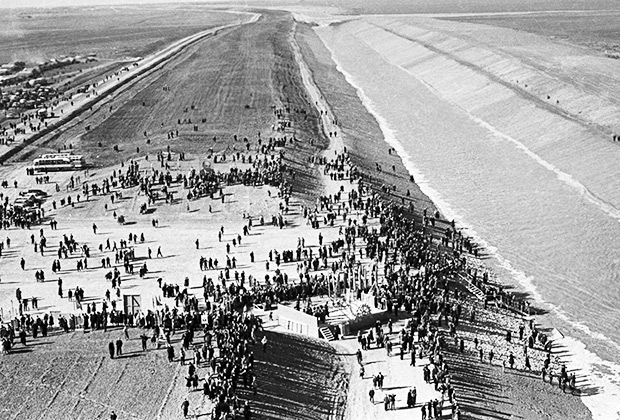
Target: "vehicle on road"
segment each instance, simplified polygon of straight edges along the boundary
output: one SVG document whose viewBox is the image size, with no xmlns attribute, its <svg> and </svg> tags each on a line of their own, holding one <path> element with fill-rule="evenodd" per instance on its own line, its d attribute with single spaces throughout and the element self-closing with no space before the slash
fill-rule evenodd
<svg viewBox="0 0 620 420">
<path fill-rule="evenodd" d="M 86 167 L 86 163 L 84 157 L 80 155 L 75 155 L 68 153 L 60 153 L 56 154 L 45 154 L 34 160 L 32 169 L 36 172 L 67 171 L 71 171 L 80 170 Z"/>
</svg>

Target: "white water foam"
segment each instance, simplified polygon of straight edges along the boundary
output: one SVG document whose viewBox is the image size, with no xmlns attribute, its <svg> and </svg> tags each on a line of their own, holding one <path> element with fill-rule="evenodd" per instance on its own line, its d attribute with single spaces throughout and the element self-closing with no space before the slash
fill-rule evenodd
<svg viewBox="0 0 620 420">
<path fill-rule="evenodd" d="M 585 344 L 571 337 L 563 337 L 553 341 L 566 348 L 567 353 L 561 357 L 569 369 L 577 367 L 583 374 L 583 378 L 578 374 L 577 388 L 582 392 L 581 399 L 591 412 L 594 420 L 620 419 L 620 379 L 620 366 L 616 364 L 602 359 L 597 355 L 587 349 Z"/>
<path fill-rule="evenodd" d="M 497 261 L 500 267 L 508 272 L 535 301 L 548 307 L 558 318 L 595 339 L 606 342 L 620 350 L 620 346 L 604 335 L 593 331 L 585 325 L 570 319 L 568 315 L 557 307 L 545 301 L 532 281 L 533 277 L 513 267 L 510 261 L 503 257 L 496 248 L 487 243 L 476 233 L 472 226 L 465 221 L 427 180 L 423 174 L 416 168 L 411 157 L 397 139 L 396 131 L 392 129 L 387 121 L 376 109 L 373 102 L 365 93 L 353 75 L 345 70 L 337 59 L 332 49 L 324 42 L 337 69 L 351 86 L 355 88 L 358 96 L 367 110 L 378 122 L 386 142 L 397 151 L 409 173 L 413 175 L 422 192 L 427 195 L 447 218 L 457 221 L 459 225 Z M 586 344 L 573 338 L 563 337 L 554 340 L 567 349 L 568 355 L 562 357 L 569 369 L 579 371 L 590 384 L 586 393 L 580 397 L 592 414 L 594 420 L 620 418 L 617 401 L 620 396 L 620 382 L 612 380 L 620 375 L 620 365 L 603 359 L 586 349 Z M 620 220 L 620 211 L 592 194 L 584 185 L 537 155 L 520 142 L 506 135 L 484 121 L 470 115 L 476 123 L 503 139 L 510 141 L 548 170 L 554 172 L 559 180 L 576 189 L 589 201 L 614 218 Z M 437 94 L 436 90 L 421 80 L 421 82 Z"/>
</svg>

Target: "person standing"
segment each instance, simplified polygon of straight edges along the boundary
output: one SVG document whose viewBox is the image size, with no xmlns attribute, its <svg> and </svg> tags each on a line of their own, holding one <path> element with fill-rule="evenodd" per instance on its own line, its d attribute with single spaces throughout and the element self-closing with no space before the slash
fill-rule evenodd
<svg viewBox="0 0 620 420">
<path fill-rule="evenodd" d="M 144 351 L 148 350 L 147 349 L 148 336 L 144 334 L 143 333 L 140 337 L 142 345 L 142 350 Z"/>
<path fill-rule="evenodd" d="M 251 420 L 252 416 L 252 414 L 249 403 L 247 400 L 244 405 L 243 414 L 244 416 L 244 420 Z"/>
<path fill-rule="evenodd" d="M 181 405 L 182 411 L 185 419 L 186 417 L 187 419 L 189 408 L 189 403 L 186 398 Z"/>
<path fill-rule="evenodd" d="M 109 342 L 109 345 L 108 345 L 110 357 L 112 359 L 114 358 L 115 348 L 114 344 L 113 342 Z"/>
</svg>

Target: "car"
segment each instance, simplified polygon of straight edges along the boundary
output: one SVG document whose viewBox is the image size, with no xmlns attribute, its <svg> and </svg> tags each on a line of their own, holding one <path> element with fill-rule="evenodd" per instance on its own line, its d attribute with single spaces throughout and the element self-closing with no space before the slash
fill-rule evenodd
<svg viewBox="0 0 620 420">
<path fill-rule="evenodd" d="M 28 189 L 30 190 L 20 192 L 19 195 L 22 196 L 26 196 L 33 195 L 37 198 L 44 198 L 48 196 L 46 192 L 39 189 Z"/>
<path fill-rule="evenodd" d="M 28 207 L 32 207 L 35 202 L 36 201 L 33 196 L 29 196 L 27 197 L 20 197 L 14 200 L 13 205 L 15 207 L 23 208 Z"/>
</svg>

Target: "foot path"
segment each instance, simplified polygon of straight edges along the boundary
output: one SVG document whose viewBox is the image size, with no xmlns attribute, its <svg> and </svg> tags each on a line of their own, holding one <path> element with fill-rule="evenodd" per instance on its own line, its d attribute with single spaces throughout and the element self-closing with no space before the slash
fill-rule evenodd
<svg viewBox="0 0 620 420">
<path fill-rule="evenodd" d="M 341 351 L 354 369 L 350 381 L 345 420 L 398 419 L 422 418 L 422 404 L 436 399 L 442 401 L 442 394 L 435 390 L 433 384 L 426 383 L 423 378 L 423 367 L 430 364 L 428 358 L 417 359 L 416 366 L 411 366 L 411 357 L 406 353 L 402 361 L 400 357 L 400 346 L 396 337 L 397 332 L 405 327 L 406 319 L 394 322 L 393 334 L 389 336 L 394 345 L 391 356 L 387 355 L 385 348 L 374 348 L 363 353 L 364 376 L 360 377 L 360 368 L 355 359 L 355 353 L 360 346 L 354 337 L 347 337 L 343 340 L 333 342 L 335 348 Z M 344 141 L 337 120 L 319 89 L 313 81 L 311 72 L 304 60 L 294 36 L 295 26 L 293 27 L 291 42 L 296 60 L 300 68 L 302 79 L 311 100 L 319 112 L 324 133 L 330 142 L 329 147 L 322 153 L 328 162 L 344 151 Z M 350 180 L 334 181 L 326 172 L 322 174 L 325 195 L 336 194 L 343 187 L 348 193 L 351 185 Z M 385 394 L 394 394 L 396 398 L 395 410 L 385 411 L 383 401 Z M 417 393 L 417 405 L 412 408 L 407 408 L 407 394 L 415 386 Z M 381 389 L 373 387 L 373 377 L 380 373 L 385 376 L 384 385 Z M 375 389 L 374 402 L 370 402 L 369 393 L 370 389 Z M 444 414 L 449 413 L 450 405 L 447 399 L 444 405 Z"/>
</svg>

